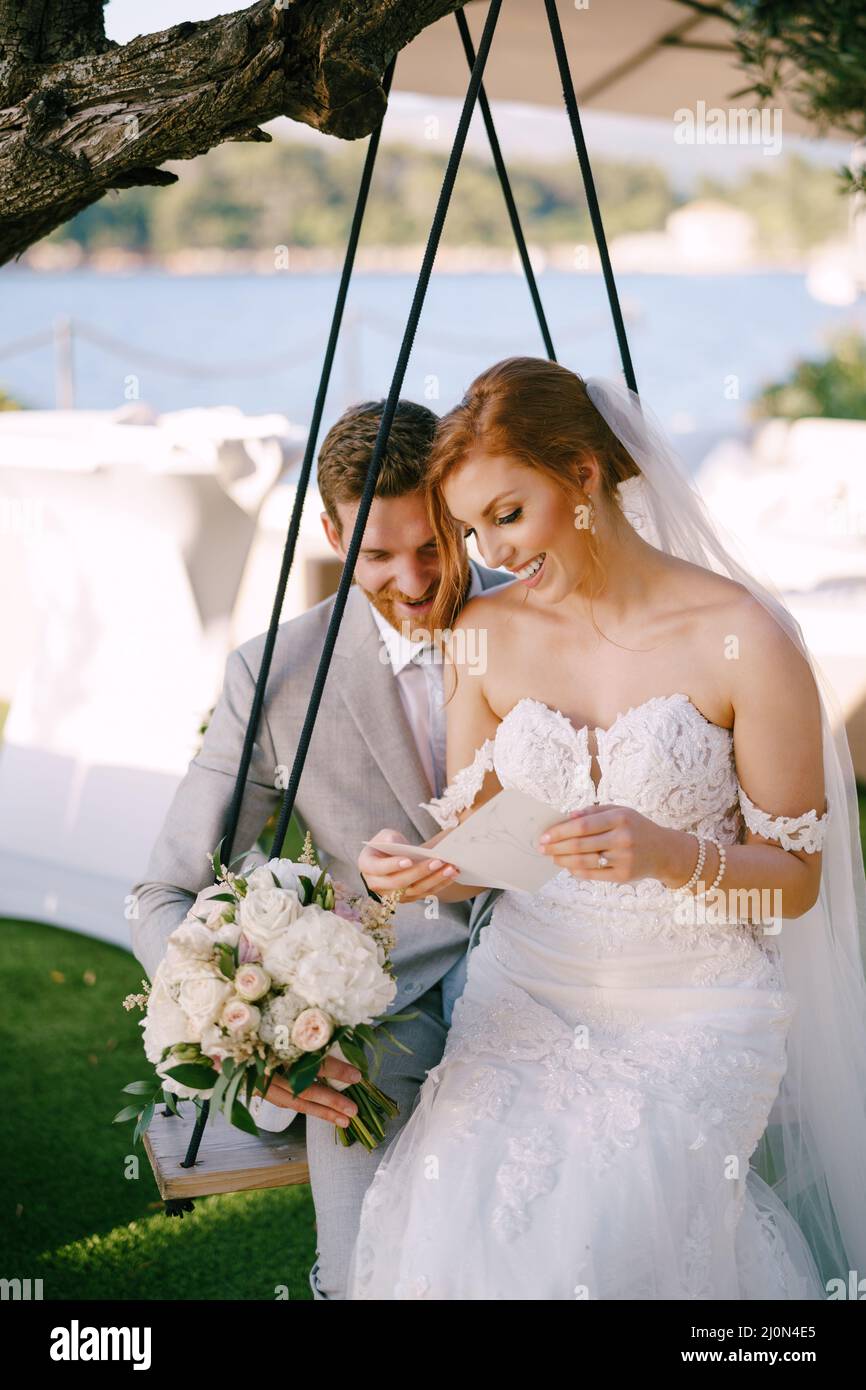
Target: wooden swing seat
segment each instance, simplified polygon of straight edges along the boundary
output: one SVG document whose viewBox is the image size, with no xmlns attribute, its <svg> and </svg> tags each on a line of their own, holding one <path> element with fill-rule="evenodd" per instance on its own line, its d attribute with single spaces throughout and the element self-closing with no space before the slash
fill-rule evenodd
<svg viewBox="0 0 866 1390">
<path fill-rule="evenodd" d="M 299 1114 L 286 1131 L 252 1136 L 229 1124 L 220 1112 L 210 1115 L 195 1164 L 190 1169 L 181 1166 L 191 1138 L 196 1112 L 193 1106 L 185 1106 L 176 1117 L 160 1107 L 144 1135 L 144 1145 L 153 1170 L 160 1195 L 164 1200 L 279 1187 L 309 1182 L 303 1117 Z"/>
</svg>

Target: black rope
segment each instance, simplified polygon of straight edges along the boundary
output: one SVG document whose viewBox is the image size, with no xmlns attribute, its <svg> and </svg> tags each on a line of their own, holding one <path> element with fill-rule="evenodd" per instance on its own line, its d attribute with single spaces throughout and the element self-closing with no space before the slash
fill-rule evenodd
<svg viewBox="0 0 866 1390">
<path fill-rule="evenodd" d="M 277 591 L 256 686 L 223 843 L 222 856 L 224 863 L 230 859 L 256 736 L 264 704 L 264 698 L 288 577 L 291 567 L 316 444 L 359 234 L 371 181 L 381 130 L 381 123 L 370 140 L 354 215 L 326 352 L 303 462 L 299 475 L 292 517 L 279 578 Z M 531 263 L 489 105 L 483 87 L 479 82 L 478 97 L 504 199 L 548 356 L 556 361 L 552 340 Z M 209 1102 L 204 1102 L 182 1166 L 192 1166 L 195 1162 L 209 1111 Z M 455 15 L 470 70 L 475 69 L 476 55 L 463 12 L 458 10 Z M 383 80 L 384 91 L 389 94 L 396 60 L 392 60 Z M 271 853 L 278 853 L 283 844 L 278 827 Z"/>
<path fill-rule="evenodd" d="M 375 443 L 353 532 L 348 549 L 306 716 L 288 785 L 285 790 L 271 854 L 279 854 L 288 826 L 350 587 L 354 570 L 399 397 L 466 138 L 502 1 L 491 0 L 480 43 L 448 162 L 393 378 Z"/>
<path fill-rule="evenodd" d="M 185 1157 L 179 1165 L 185 1169 L 194 1166 L 198 1150 L 208 1117 L 210 1105 L 209 1099 L 205 1099 L 196 1108 L 198 1112 Z"/>
<path fill-rule="evenodd" d="M 486 94 L 482 83 L 479 87 L 478 102 L 487 132 L 494 164 L 496 169 L 530 294 L 536 313 L 546 352 L 550 361 L 556 361 L 553 344 L 527 248 L 517 209 Z M 471 70 L 474 65 L 476 55 L 464 12 L 460 9 L 454 12 L 466 56 Z"/>
<path fill-rule="evenodd" d="M 225 865 L 229 862 L 237 829 L 245 786 L 261 717 L 268 678 L 289 575 L 294 557 L 304 504 L 342 322 L 343 314 L 382 129 L 381 121 L 370 137 L 353 217 L 317 393 L 311 419 L 304 456 L 297 483 L 293 509 L 283 555 L 276 593 L 259 671 L 233 795 L 228 814 L 221 858 Z M 393 78 L 396 56 L 388 66 L 383 81 L 383 89 L 387 98 Z M 274 853 L 279 854 L 283 840 L 278 840 Z"/>
<path fill-rule="evenodd" d="M 602 219 L 567 56 L 556 7 L 556 0 L 545 0 L 545 4 L 562 86 L 564 100 L 571 126 L 587 198 L 588 207 L 600 259 L 626 383 L 637 394 L 637 386 Z"/>
<path fill-rule="evenodd" d="M 518 251 L 549 360 L 557 360 L 487 98 L 481 81 L 502 1 L 491 1 L 477 55 L 462 10 L 454 13 L 471 73 L 458 128 L 452 147 L 388 397 L 379 428 L 304 723 L 270 852 L 279 855 L 290 821 L 368 516 L 434 263 L 476 100 L 480 106 Z M 297 481 L 296 492 L 276 593 L 222 845 L 222 862 L 229 863 L 260 718 L 288 579 L 294 556 L 311 469 L 382 128 L 382 122 L 370 137 L 302 465 Z M 592 173 L 554 0 L 545 0 L 566 106 L 572 128 L 626 381 L 634 392 L 637 388 Z M 203 1101 L 182 1167 L 194 1166 L 209 1111 L 209 1101 Z M 387 98 L 390 90 L 396 59 L 391 60 L 382 83 Z"/>
<path fill-rule="evenodd" d="M 256 684 L 222 844 L 221 857 L 224 864 L 230 863 L 247 778 L 263 708 L 266 688 L 289 575 L 293 561 L 311 469 L 338 340 L 358 242 L 382 129 L 381 121 L 370 137 L 351 226 L 317 393 L 311 419 L 304 456 L 298 479 L 273 607 Z M 210 1102 L 207 1098 L 202 1103 L 182 1166 L 194 1167 L 210 1110 Z M 388 66 L 383 78 L 383 90 L 388 97 L 397 57 Z M 183 1210 L 192 1210 L 191 1205 L 178 1210 L 175 1204 L 166 1204 L 167 1215 L 183 1215 Z M 282 843 L 281 837 L 274 852 L 279 854 Z"/>
<path fill-rule="evenodd" d="M 222 855 L 223 862 L 230 860 L 246 782 L 264 702 L 264 696 L 289 574 L 293 560 L 303 505 L 306 495 L 346 297 L 377 153 L 382 123 L 370 139 L 360 186 L 322 371 L 303 462 L 297 483 L 295 501 L 274 603 L 233 796 L 228 815 Z M 550 360 L 556 360 L 553 344 L 488 101 L 483 86 L 479 84 L 478 99 L 507 210 L 547 354 Z M 474 68 L 476 55 L 464 13 L 458 9 L 455 16 L 470 70 Z M 393 59 L 382 82 L 386 97 L 390 91 L 396 59 Z"/>
</svg>

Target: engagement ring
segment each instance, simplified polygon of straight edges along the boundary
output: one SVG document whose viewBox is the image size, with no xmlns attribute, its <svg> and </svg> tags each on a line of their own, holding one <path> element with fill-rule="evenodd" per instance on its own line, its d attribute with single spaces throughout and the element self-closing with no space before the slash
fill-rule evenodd
<svg viewBox="0 0 866 1390">
<path fill-rule="evenodd" d="M 605 853 L 599 853 L 597 863 L 597 867 L 604 868 L 608 867 L 610 862 L 604 854 Z"/>
</svg>

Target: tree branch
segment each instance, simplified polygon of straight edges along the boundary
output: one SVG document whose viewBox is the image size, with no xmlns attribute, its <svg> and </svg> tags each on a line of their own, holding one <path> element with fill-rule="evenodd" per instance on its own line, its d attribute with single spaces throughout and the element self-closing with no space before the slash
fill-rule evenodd
<svg viewBox="0 0 866 1390">
<path fill-rule="evenodd" d="M 109 43 L 104 34 L 100 0 L 0 0 L 0 199 L 0 265 L 112 189 L 177 180 L 158 166 L 169 160 L 192 158 L 227 140 L 269 139 L 258 125 L 282 114 L 344 139 L 366 137 L 381 120 L 386 105 L 381 79 L 391 58 L 424 28 L 461 6 L 462 0 L 264 0 L 246 9 L 205 21 L 181 23 L 161 33 L 140 36 L 123 46 Z"/>
</svg>

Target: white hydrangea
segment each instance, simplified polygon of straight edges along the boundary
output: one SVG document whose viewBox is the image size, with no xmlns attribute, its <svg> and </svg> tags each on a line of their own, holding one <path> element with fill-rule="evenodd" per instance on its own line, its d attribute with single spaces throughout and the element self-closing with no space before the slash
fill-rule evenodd
<svg viewBox="0 0 866 1390">
<path fill-rule="evenodd" d="M 275 982 L 288 984 L 310 1005 L 324 1009 L 341 1025 L 354 1026 L 362 1022 L 369 1022 L 392 1002 L 396 992 L 396 981 L 381 968 L 376 942 L 368 935 L 340 917 L 315 905 L 308 905 L 289 930 L 273 938 L 263 952 L 263 965 Z"/>
<path fill-rule="evenodd" d="M 302 1055 L 302 1049 L 291 1042 L 291 1035 L 294 1024 L 299 1015 L 307 1006 L 305 1001 L 289 989 L 283 993 L 275 996 L 262 1007 L 259 1029 L 259 1037 L 285 1062 L 292 1062 Z"/>
</svg>

